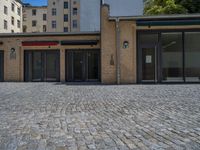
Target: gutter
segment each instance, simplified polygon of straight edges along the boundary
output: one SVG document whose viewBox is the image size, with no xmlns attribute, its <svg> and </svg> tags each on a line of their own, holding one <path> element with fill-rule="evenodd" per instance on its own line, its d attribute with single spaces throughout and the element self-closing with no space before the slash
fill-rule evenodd
<svg viewBox="0 0 200 150">
<path fill-rule="evenodd" d="M 130 21 L 145 20 L 180 20 L 189 19 L 191 20 L 196 19 L 200 19 L 200 14 L 187 14 L 185 15 L 166 15 L 150 16 L 118 16 L 120 17 L 110 16 L 109 19 L 111 21 L 115 21 L 117 17 L 118 18 L 121 19 L 119 20 Z"/>
<path fill-rule="evenodd" d="M 120 60 L 121 56 L 120 49 L 120 29 L 119 24 L 120 20 L 117 16 L 117 18 L 115 18 L 116 28 L 116 56 L 117 66 L 116 70 L 117 84 L 119 85 L 121 81 L 121 64 Z"/>
</svg>

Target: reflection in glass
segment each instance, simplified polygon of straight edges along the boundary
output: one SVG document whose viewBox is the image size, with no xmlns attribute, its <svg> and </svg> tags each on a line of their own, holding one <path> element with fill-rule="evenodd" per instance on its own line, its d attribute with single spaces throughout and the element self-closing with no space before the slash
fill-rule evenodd
<svg viewBox="0 0 200 150">
<path fill-rule="evenodd" d="M 186 33 L 185 34 L 185 71 L 186 81 L 189 82 L 199 82 L 200 80 L 200 43 L 199 42 L 200 38 L 200 32 L 188 32 Z"/>
<path fill-rule="evenodd" d="M 46 53 L 46 80 L 49 81 L 56 81 L 57 74 L 56 70 L 57 71 L 56 69 L 57 63 L 57 57 L 56 53 L 53 53 L 49 52 L 51 53 Z"/>
<path fill-rule="evenodd" d="M 162 54 L 162 65 L 163 81 L 173 81 L 177 82 L 179 81 L 183 81 L 183 62 L 182 58 L 183 54 L 182 39 L 182 33 L 162 33 Z"/>
<path fill-rule="evenodd" d="M 34 81 L 41 81 L 42 79 L 42 53 L 40 52 L 34 52 L 33 55 L 33 78 L 32 76 L 33 80 Z"/>
<path fill-rule="evenodd" d="M 88 52 L 88 79 L 98 79 L 98 72 L 99 72 L 98 70 L 99 66 L 98 68 L 99 57 L 98 53 L 92 52 Z"/>
</svg>

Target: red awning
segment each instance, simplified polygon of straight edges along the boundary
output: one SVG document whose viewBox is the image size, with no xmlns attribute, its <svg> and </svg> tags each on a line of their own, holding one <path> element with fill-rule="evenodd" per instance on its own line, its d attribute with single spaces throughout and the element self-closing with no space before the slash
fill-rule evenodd
<svg viewBox="0 0 200 150">
<path fill-rule="evenodd" d="M 26 42 L 22 42 L 22 46 L 55 46 L 59 44 L 59 42 L 57 41 L 24 41 Z"/>
</svg>

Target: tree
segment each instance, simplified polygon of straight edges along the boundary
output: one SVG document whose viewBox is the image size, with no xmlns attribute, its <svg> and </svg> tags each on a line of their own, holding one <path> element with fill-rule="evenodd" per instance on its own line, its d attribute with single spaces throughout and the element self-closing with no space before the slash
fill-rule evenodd
<svg viewBox="0 0 200 150">
<path fill-rule="evenodd" d="M 144 11 L 146 15 L 156 15 L 173 14 L 184 14 L 188 12 L 188 10 L 186 8 L 179 4 L 177 4 L 175 0 L 145 0 L 145 9 Z"/>
<path fill-rule="evenodd" d="M 187 9 L 188 11 L 188 13 L 200 13 L 200 0 L 175 0 L 176 2 L 177 3 L 181 5 Z"/>
</svg>

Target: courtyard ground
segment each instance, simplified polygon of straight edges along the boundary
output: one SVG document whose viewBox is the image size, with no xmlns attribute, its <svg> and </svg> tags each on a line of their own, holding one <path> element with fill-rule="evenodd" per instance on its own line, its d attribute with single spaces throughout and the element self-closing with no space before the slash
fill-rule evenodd
<svg viewBox="0 0 200 150">
<path fill-rule="evenodd" d="M 123 85 L 119 86 L 111 85 L 69 85 L 57 83 L 0 83 L 0 150 L 24 150 L 28 149 L 33 150 L 73 150 L 96 149 L 103 150 L 150 149 L 154 150 L 161 149 L 192 149 L 196 150 L 200 149 L 200 85 Z"/>
</svg>

